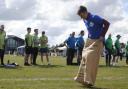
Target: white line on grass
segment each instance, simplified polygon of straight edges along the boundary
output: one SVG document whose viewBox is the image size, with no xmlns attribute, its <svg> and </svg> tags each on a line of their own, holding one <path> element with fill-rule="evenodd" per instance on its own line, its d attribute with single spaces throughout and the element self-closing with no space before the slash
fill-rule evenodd
<svg viewBox="0 0 128 89">
<path fill-rule="evenodd" d="M 71 78 L 11 78 L 9 79 L 0 79 L 0 81 L 32 81 L 45 80 L 74 80 Z"/>
<path fill-rule="evenodd" d="M 10 78 L 6 79 L 8 78 L 2 78 L 4 79 L 0 79 L 0 81 L 33 81 L 46 80 L 57 81 L 61 80 L 65 81 L 69 80 L 73 80 L 73 78 Z M 96 79 L 100 80 L 117 80 L 128 79 L 128 77 L 100 77 Z"/>
</svg>

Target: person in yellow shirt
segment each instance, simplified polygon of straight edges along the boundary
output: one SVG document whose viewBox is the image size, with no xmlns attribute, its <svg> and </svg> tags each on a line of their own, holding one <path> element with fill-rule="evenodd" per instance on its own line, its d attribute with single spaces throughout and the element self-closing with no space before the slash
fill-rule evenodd
<svg viewBox="0 0 128 89">
<path fill-rule="evenodd" d="M 33 42 L 33 46 L 32 44 L 33 50 L 33 56 L 32 54 L 33 60 L 33 65 L 37 65 L 36 62 L 37 57 L 38 53 L 39 43 L 38 33 L 38 29 L 34 29 Z"/>
<path fill-rule="evenodd" d="M 4 65 L 4 59 L 5 47 L 5 41 L 6 33 L 4 29 L 5 28 L 4 25 L 1 25 L 0 28 L 0 53 L 1 65 Z"/>
<path fill-rule="evenodd" d="M 2 57 L 4 53 L 4 38 L 2 33 L 2 29 L 0 27 L 0 53 L 1 65 L 4 65 L 3 58 Z"/>
<path fill-rule="evenodd" d="M 30 35 L 31 31 L 31 28 L 29 26 L 27 29 L 27 34 L 25 36 L 25 54 L 24 65 L 26 66 L 30 66 L 29 62 L 28 61 L 30 56 L 30 63 L 32 63 L 32 44 L 33 38 L 31 34 Z"/>
<path fill-rule="evenodd" d="M 43 64 L 43 57 L 45 54 L 48 64 L 49 65 L 50 65 L 49 61 L 48 52 L 48 47 L 47 42 L 48 44 L 48 38 L 45 34 L 45 31 L 42 31 L 42 36 L 40 38 L 40 44 L 41 48 L 40 46 L 41 59 L 41 60 Z"/>
</svg>

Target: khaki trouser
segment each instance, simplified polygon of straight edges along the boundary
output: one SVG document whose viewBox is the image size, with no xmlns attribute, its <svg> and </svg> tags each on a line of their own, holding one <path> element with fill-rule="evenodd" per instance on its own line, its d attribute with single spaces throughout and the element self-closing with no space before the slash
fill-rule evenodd
<svg viewBox="0 0 128 89">
<path fill-rule="evenodd" d="M 97 40 L 87 39 L 85 46 L 85 48 L 83 50 L 82 58 L 78 73 L 76 77 L 77 78 L 75 79 L 81 83 L 89 83 L 93 85 L 94 85 L 96 78 L 97 72 L 99 61 L 101 54 L 101 52 L 103 48 L 103 42 L 98 39 Z"/>
</svg>

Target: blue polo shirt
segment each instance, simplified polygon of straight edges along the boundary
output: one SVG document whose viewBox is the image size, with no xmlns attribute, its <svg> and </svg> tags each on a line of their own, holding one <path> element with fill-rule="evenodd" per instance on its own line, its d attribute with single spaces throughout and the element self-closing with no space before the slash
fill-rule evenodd
<svg viewBox="0 0 128 89">
<path fill-rule="evenodd" d="M 69 49 L 70 48 L 75 49 L 75 46 L 76 38 L 72 36 L 70 36 L 67 40 L 66 42 Z"/>
<path fill-rule="evenodd" d="M 84 46 L 84 41 L 83 36 L 80 35 L 77 39 L 76 44 L 77 47 L 79 48 L 83 48 Z"/>
<path fill-rule="evenodd" d="M 84 20 L 84 22 L 87 28 L 88 32 L 88 38 L 94 39 L 98 39 L 100 36 L 103 30 L 103 19 L 100 17 L 96 15 L 92 15 L 91 13 L 88 13 L 88 16 L 86 20 Z"/>
</svg>

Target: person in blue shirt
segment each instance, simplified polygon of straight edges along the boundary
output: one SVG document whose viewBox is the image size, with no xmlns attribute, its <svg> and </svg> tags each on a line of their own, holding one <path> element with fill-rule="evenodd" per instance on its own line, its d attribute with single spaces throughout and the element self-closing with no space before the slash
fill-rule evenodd
<svg viewBox="0 0 128 89">
<path fill-rule="evenodd" d="M 77 62 L 79 66 L 82 58 L 82 53 L 84 46 L 84 40 L 83 35 L 84 37 L 84 31 L 82 30 L 79 35 L 79 37 L 78 37 L 76 42 L 77 52 Z"/>
<path fill-rule="evenodd" d="M 99 60 L 101 55 L 101 53 L 103 49 L 103 43 L 105 36 L 106 33 L 109 27 L 110 23 L 106 20 L 97 15 L 94 15 L 87 11 L 87 8 L 84 6 L 80 6 L 80 7 L 77 13 L 83 20 L 87 28 L 88 33 L 88 37 L 85 43 L 85 49 L 83 51 L 82 58 L 79 70 L 77 76 L 73 79 L 76 81 L 80 83 L 81 83 L 87 87 L 91 87 L 94 86 L 96 78 L 98 67 Z"/>
<path fill-rule="evenodd" d="M 75 32 L 73 32 L 68 38 L 65 42 L 67 45 L 67 65 L 72 65 L 73 63 L 72 62 L 74 57 L 75 51 L 75 44 L 76 40 L 75 36 Z"/>
</svg>

